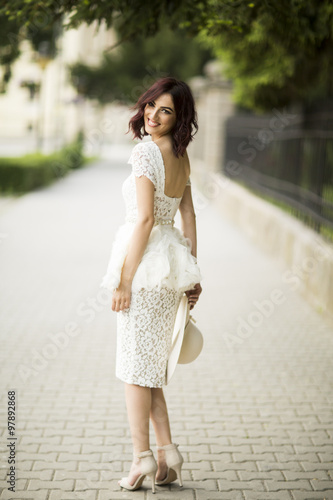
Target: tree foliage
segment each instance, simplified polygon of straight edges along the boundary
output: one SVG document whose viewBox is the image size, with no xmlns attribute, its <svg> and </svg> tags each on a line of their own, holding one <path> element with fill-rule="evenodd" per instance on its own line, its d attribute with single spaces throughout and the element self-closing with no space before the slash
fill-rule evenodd
<svg viewBox="0 0 333 500">
<path fill-rule="evenodd" d="M 33 24 L 34 23 L 21 24 L 15 16 L 8 16 L 8 11 L 4 12 L 4 8 L 0 8 L 0 65 L 3 69 L 2 74 L 2 81 L 0 84 L 0 92 L 5 92 L 6 88 L 11 76 L 11 67 L 20 54 L 20 44 L 25 40 L 29 40 L 33 49 L 44 59 L 52 59 L 56 54 L 56 43 L 61 31 L 62 24 L 61 19 L 54 19 Z"/>
<path fill-rule="evenodd" d="M 0 14 L 0 65 L 2 68 L 2 82 L 0 85 L 0 92 L 4 92 L 7 84 L 10 79 L 11 75 L 11 66 L 20 54 L 19 44 L 20 46 L 19 33 L 20 27 L 15 20 L 10 20 L 5 16 Z"/>
<path fill-rule="evenodd" d="M 154 36 L 165 24 L 173 30 L 180 26 L 193 36 L 199 34 L 225 64 L 227 74 L 234 82 L 236 101 L 244 106 L 257 109 L 270 109 L 275 106 L 284 106 L 296 101 L 305 102 L 333 95 L 332 71 L 333 63 L 333 4 L 331 0 L 232 0 L 135 0 L 48 0 L 42 2 L 29 0 L 4 0 L 0 9 L 0 15 L 5 15 L 10 22 L 17 22 L 29 30 L 65 17 L 68 27 L 76 27 L 82 23 L 105 22 L 108 27 L 116 23 L 122 41 L 133 41 L 141 37 Z"/>
<path fill-rule="evenodd" d="M 178 29 L 174 31 L 164 27 L 156 36 L 147 38 L 141 36 L 134 42 L 124 42 L 118 50 L 105 55 L 101 64 L 97 67 L 91 67 L 79 62 L 71 67 L 71 76 L 72 82 L 80 94 L 92 99 L 96 99 L 101 103 L 110 102 L 116 100 L 127 103 L 133 102 L 158 78 L 164 76 L 173 76 L 185 80 L 193 76 L 201 74 L 205 62 L 212 58 L 211 51 L 202 47 L 197 41 L 185 34 L 183 30 Z"/>
<path fill-rule="evenodd" d="M 333 97 L 333 3 L 329 0 L 288 0 L 268 1 L 249 3 L 245 1 L 216 2 L 214 13 L 207 21 L 201 35 L 209 46 L 213 47 L 219 58 L 226 63 L 226 75 L 231 78 L 234 84 L 236 102 L 246 107 L 264 110 L 287 105 L 297 102 L 306 103 L 325 97 Z"/>
<path fill-rule="evenodd" d="M 193 26 L 192 32 L 197 34 L 202 16 L 209 5 L 210 0 L 149 0 L 149 2 L 142 0 L 47 0 L 40 1 L 28 0 L 2 0 L 1 13 L 7 16 L 11 20 L 16 20 L 20 25 L 24 25 L 29 28 L 42 27 L 57 19 L 66 18 L 65 26 L 73 28 L 77 27 L 84 22 L 88 24 L 95 22 L 100 23 L 105 22 L 109 28 L 117 21 L 122 39 L 136 39 L 137 35 L 150 36 L 155 35 L 166 21 L 171 28 L 177 28 L 180 22 L 187 20 L 191 22 Z"/>
</svg>

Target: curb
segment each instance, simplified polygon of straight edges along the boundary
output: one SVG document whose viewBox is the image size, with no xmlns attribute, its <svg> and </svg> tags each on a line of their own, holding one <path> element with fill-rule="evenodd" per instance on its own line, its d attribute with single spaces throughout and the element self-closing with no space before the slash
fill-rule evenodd
<svg viewBox="0 0 333 500">
<path fill-rule="evenodd" d="M 326 242 L 321 236 L 298 220 L 277 207 L 251 193 L 245 188 L 220 173 L 207 172 L 202 161 L 193 159 L 192 164 L 192 177 L 200 192 L 208 202 L 212 203 L 222 215 L 238 225 L 248 237 L 264 251 L 285 264 L 287 268 L 283 275 L 284 282 L 289 284 L 293 290 L 298 290 L 317 311 L 326 314 L 333 320 L 333 246 Z"/>
</svg>

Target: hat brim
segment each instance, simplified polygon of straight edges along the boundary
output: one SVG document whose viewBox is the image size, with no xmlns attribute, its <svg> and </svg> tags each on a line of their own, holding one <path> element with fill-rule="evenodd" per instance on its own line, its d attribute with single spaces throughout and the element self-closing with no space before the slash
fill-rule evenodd
<svg viewBox="0 0 333 500">
<path fill-rule="evenodd" d="M 189 315 L 189 308 L 188 299 L 185 293 L 180 301 L 176 316 L 172 339 L 171 348 L 169 355 L 167 366 L 166 379 L 166 384 L 169 383 L 177 365 L 181 350 L 182 346 L 185 328 Z"/>
<path fill-rule="evenodd" d="M 187 364 L 192 362 L 198 357 L 202 350 L 203 346 L 203 337 L 201 332 L 190 320 L 185 327 L 184 336 L 178 360 L 178 364 Z"/>
</svg>

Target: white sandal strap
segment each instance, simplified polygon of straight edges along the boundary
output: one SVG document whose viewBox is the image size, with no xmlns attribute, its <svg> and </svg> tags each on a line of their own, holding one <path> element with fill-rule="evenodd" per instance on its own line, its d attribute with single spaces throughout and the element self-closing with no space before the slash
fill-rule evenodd
<svg viewBox="0 0 333 500">
<path fill-rule="evenodd" d="M 142 452 L 141 452 L 137 455 L 135 456 L 140 459 L 148 456 L 152 456 L 153 454 L 152 450 L 149 449 L 149 450 Z"/>
</svg>

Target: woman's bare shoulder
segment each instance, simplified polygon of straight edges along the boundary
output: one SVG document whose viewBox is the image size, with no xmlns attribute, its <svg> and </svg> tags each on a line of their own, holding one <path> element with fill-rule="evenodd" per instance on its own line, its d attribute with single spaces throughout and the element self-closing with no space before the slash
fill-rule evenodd
<svg viewBox="0 0 333 500">
<path fill-rule="evenodd" d="M 172 140 L 170 140 L 167 138 L 161 137 L 155 141 L 156 144 L 159 148 L 165 158 L 168 158 L 180 161 L 182 163 L 189 164 L 189 158 L 186 150 L 184 154 L 184 155 L 177 158 L 174 153 L 173 148 Z"/>
<path fill-rule="evenodd" d="M 156 140 L 155 139 L 155 143 L 163 153 L 168 154 L 172 154 L 173 152 L 172 142 L 170 139 L 163 137 L 161 137 Z"/>
</svg>

